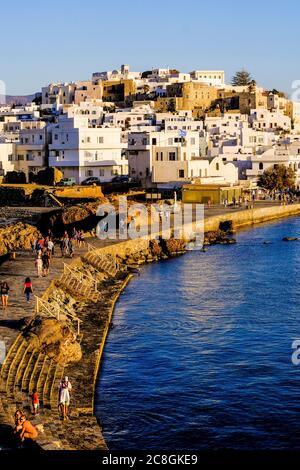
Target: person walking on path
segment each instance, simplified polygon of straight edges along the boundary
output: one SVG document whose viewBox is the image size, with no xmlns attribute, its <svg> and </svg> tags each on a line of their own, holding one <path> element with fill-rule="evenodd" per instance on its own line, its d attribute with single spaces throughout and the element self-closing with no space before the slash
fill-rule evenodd
<svg viewBox="0 0 300 470">
<path fill-rule="evenodd" d="M 74 254 L 74 250 L 73 243 L 72 239 L 70 238 L 68 242 L 68 246 L 69 256 L 72 258 Z"/>
<path fill-rule="evenodd" d="M 8 301 L 9 289 L 10 289 L 7 282 L 5 281 L 1 283 L 0 288 L 1 297 L 2 307 L 4 311 L 6 309 L 8 305 Z"/>
<path fill-rule="evenodd" d="M 24 292 L 26 299 L 27 303 L 28 301 L 29 303 L 31 294 L 33 294 L 33 289 L 31 279 L 28 277 L 26 277 L 24 284 Z"/>
<path fill-rule="evenodd" d="M 42 255 L 42 263 L 43 273 L 43 277 L 45 277 L 49 274 L 50 260 L 50 255 L 46 248 Z"/>
<path fill-rule="evenodd" d="M 48 242 L 48 250 L 50 253 L 50 258 L 54 256 L 54 243 L 51 238 Z"/>
<path fill-rule="evenodd" d="M 41 252 L 39 251 L 35 261 L 35 265 L 37 270 L 37 275 L 38 277 L 42 277 L 42 271 L 43 267 L 42 256 Z"/>
<path fill-rule="evenodd" d="M 63 421 L 64 420 L 68 419 L 68 411 L 70 403 L 70 391 L 72 390 L 72 386 L 70 381 L 69 381 L 67 375 L 64 380 L 64 381 L 60 382 L 59 387 L 59 406 Z"/>
</svg>

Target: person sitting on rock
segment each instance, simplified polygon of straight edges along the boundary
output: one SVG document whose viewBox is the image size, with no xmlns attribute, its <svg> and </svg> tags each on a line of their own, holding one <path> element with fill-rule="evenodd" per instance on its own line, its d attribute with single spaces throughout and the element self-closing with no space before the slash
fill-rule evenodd
<svg viewBox="0 0 300 470">
<path fill-rule="evenodd" d="M 21 431 L 22 427 L 21 421 L 21 417 L 24 416 L 24 412 L 22 410 L 18 409 L 17 409 L 14 416 L 14 420 L 15 424 L 14 433 L 19 433 Z"/>
<path fill-rule="evenodd" d="M 36 428 L 31 424 L 29 420 L 27 420 L 25 415 L 22 415 L 20 422 L 22 426 L 22 430 L 20 434 L 21 443 L 22 442 L 24 442 L 26 438 L 26 440 L 35 441 L 38 435 L 38 432 Z"/>
</svg>

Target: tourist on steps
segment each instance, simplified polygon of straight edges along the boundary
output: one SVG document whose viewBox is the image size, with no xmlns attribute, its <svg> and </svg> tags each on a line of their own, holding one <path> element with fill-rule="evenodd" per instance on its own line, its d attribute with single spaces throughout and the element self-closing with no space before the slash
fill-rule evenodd
<svg viewBox="0 0 300 470">
<path fill-rule="evenodd" d="M 26 277 L 24 284 L 24 292 L 27 303 L 28 302 L 30 301 L 30 297 L 33 292 L 32 282 L 30 278 L 28 277 Z"/>
<path fill-rule="evenodd" d="M 38 394 L 36 389 L 35 388 L 31 397 L 32 401 L 32 407 L 34 416 L 36 416 L 39 412 L 39 399 Z"/>
<path fill-rule="evenodd" d="M 70 391 L 72 390 L 72 386 L 70 381 L 69 381 L 67 375 L 64 380 L 60 382 L 59 387 L 59 407 L 62 417 L 63 421 L 64 420 L 68 419 L 68 411 L 70 403 Z"/>
<path fill-rule="evenodd" d="M 9 289 L 10 289 L 7 282 L 5 281 L 1 283 L 0 288 L 1 297 L 2 307 L 4 310 L 6 309 L 8 305 L 8 301 Z"/>
</svg>

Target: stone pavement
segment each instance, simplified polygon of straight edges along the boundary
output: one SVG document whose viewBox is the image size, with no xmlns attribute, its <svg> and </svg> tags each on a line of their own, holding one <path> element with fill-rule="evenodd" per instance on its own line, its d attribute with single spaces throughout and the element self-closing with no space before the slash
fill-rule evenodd
<svg viewBox="0 0 300 470">
<path fill-rule="evenodd" d="M 78 315 L 83 321 L 81 330 L 83 357 L 82 361 L 74 366 L 65 368 L 52 360 L 41 351 L 32 348 L 20 332 L 21 320 L 25 318 L 30 319 L 35 315 L 34 299 L 28 304 L 24 298 L 23 289 L 24 278 L 28 276 L 32 279 L 34 293 L 41 297 L 54 279 L 58 288 L 64 288 L 59 282 L 63 269 L 63 261 L 69 265 L 78 264 L 77 270 L 86 271 L 88 264 L 83 262 L 87 246 L 75 249 L 75 259 L 61 258 L 59 247 L 56 247 L 56 253 L 51 263 L 49 276 L 38 278 L 36 274 L 33 254 L 29 252 L 18 253 L 16 259 L 4 262 L 0 268 L 0 280 L 6 280 L 10 287 L 9 307 L 0 313 L 0 339 L 5 345 L 7 352 L 6 359 L 1 369 L 0 420 L 0 448 L 10 448 L 12 444 L 10 433 L 15 409 L 20 408 L 25 410 L 34 424 L 40 428 L 38 443 L 43 449 L 105 449 L 106 445 L 102 436 L 101 430 L 93 413 L 94 385 L 101 355 L 111 316 L 114 299 L 118 294 L 118 289 L 121 288 L 123 276 L 116 276 L 115 280 L 106 274 L 100 287 L 102 293 L 100 303 L 95 303 L 88 299 L 77 299 Z M 74 383 L 70 421 L 64 422 L 60 420 L 57 407 L 59 381 L 67 372 Z M 41 403 L 41 414 L 35 418 L 31 417 L 29 397 L 35 387 L 37 388 Z M 89 239 L 95 248 L 100 248 L 112 244 L 112 240 Z M 75 288 L 71 293 L 76 299 L 78 293 Z M 87 377 L 89 381 L 88 385 L 81 377 Z M 96 267 L 90 267 L 94 272 Z"/>
</svg>

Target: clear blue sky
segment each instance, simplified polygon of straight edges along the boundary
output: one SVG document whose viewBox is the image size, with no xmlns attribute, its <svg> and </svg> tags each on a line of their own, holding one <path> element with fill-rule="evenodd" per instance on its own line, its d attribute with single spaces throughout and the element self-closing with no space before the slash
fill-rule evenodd
<svg viewBox="0 0 300 470">
<path fill-rule="evenodd" d="M 146 70 L 156 67 L 172 66 L 182 71 L 207 68 L 225 70 L 228 82 L 234 71 L 243 67 L 250 71 L 259 84 L 271 88 L 278 88 L 290 93 L 292 80 L 300 79 L 300 64 L 298 51 L 300 7 L 299 0 L 274 0 L 270 1 L 256 0 L 214 0 L 210 1 L 194 0 L 127 0 L 83 0 L 54 0 L 43 2 L 32 0 L 24 1 L 1 2 L 1 30 L 0 79 L 6 82 L 7 94 L 26 94 L 34 92 L 50 82 L 88 79 L 93 72 L 118 68 L 122 62 L 129 64 L 132 70 Z"/>
</svg>

